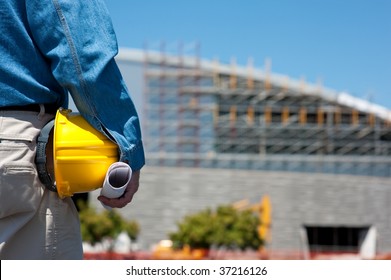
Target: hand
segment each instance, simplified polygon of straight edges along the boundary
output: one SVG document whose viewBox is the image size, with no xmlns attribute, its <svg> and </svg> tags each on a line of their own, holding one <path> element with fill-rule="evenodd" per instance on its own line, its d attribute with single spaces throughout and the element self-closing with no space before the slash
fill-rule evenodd
<svg viewBox="0 0 391 280">
<path fill-rule="evenodd" d="M 138 190 L 139 185 L 140 171 L 136 171 L 132 173 L 132 175 L 131 179 L 126 188 L 123 195 L 121 197 L 117 198 L 108 198 L 104 196 L 100 195 L 97 199 L 104 204 L 110 207 L 115 208 L 122 208 L 132 201 L 132 199 L 134 195 Z"/>
</svg>

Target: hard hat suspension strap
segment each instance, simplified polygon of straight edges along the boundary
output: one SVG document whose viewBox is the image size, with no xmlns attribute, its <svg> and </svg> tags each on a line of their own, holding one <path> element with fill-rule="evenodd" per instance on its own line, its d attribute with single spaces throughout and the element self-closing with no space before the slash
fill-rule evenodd
<svg viewBox="0 0 391 280">
<path fill-rule="evenodd" d="M 47 166 L 46 165 L 47 161 L 46 154 L 46 148 L 49 138 L 50 133 L 54 125 L 54 119 L 50 121 L 43 127 L 37 140 L 37 149 L 35 161 L 37 169 L 39 179 L 46 188 L 54 192 L 58 192 L 54 181 L 51 177 L 47 170 Z"/>
</svg>

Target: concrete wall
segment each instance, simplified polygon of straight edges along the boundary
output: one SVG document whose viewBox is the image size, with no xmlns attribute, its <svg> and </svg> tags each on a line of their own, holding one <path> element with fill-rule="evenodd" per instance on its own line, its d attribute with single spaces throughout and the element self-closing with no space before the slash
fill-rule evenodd
<svg viewBox="0 0 391 280">
<path fill-rule="evenodd" d="M 330 226 L 370 226 L 376 228 L 377 236 L 377 253 L 391 252 L 391 178 L 385 178 L 328 174 L 275 172 L 214 169 L 169 168 L 145 167 L 142 171 L 140 188 L 132 204 L 121 210 L 122 214 L 128 218 L 137 220 L 141 224 L 140 246 L 144 249 L 149 249 L 161 239 L 167 239 L 167 233 L 176 230 L 176 223 L 185 215 L 209 207 L 214 207 L 220 204 L 232 203 L 247 198 L 253 203 L 259 202 L 262 196 L 266 194 L 270 196 L 272 207 L 272 239 L 269 245 L 270 250 L 282 250 L 295 251 L 302 250 L 305 246 L 300 235 L 303 231 L 303 225 Z M 97 192 L 92 194 L 91 201 L 101 208 L 95 199 Z"/>
</svg>

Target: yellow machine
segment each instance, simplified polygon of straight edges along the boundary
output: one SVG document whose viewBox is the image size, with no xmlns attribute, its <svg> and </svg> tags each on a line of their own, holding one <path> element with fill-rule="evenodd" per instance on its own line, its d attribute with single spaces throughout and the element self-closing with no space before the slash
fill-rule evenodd
<svg viewBox="0 0 391 280">
<path fill-rule="evenodd" d="M 247 199 L 239 201 L 233 204 L 234 208 L 240 210 L 244 210 L 249 209 L 257 213 L 260 221 L 260 225 L 258 229 L 258 233 L 260 238 L 266 242 L 266 243 L 271 241 L 271 236 L 270 232 L 271 224 L 271 205 L 270 196 L 266 195 L 262 197 L 260 202 L 255 204 L 250 204 L 249 200 Z"/>
</svg>

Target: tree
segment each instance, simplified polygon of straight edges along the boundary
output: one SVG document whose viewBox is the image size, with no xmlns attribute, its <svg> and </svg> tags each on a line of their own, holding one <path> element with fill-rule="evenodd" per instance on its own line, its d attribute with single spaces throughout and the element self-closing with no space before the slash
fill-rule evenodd
<svg viewBox="0 0 391 280">
<path fill-rule="evenodd" d="M 179 248 L 187 245 L 193 248 L 200 248 L 209 249 L 212 245 L 220 247 L 223 246 L 229 248 L 239 248 L 243 250 L 247 248 L 258 249 L 263 243 L 258 234 L 257 229 L 260 223 L 259 219 L 255 216 L 251 210 L 238 210 L 229 205 L 221 205 L 214 212 L 209 208 L 190 215 L 185 216 L 182 221 L 177 223 L 178 229 L 177 231 L 169 234 L 170 239 L 173 241 L 174 247 Z"/>
<path fill-rule="evenodd" d="M 79 214 L 81 227 L 82 240 L 88 242 L 93 245 L 101 241 L 105 238 L 115 239 L 123 230 L 129 235 L 130 239 L 135 240 L 137 239 L 140 229 L 139 225 L 136 221 L 124 219 L 116 210 L 97 212 L 95 208 L 89 207 L 85 205 L 80 206 L 80 210 Z"/>
</svg>

